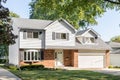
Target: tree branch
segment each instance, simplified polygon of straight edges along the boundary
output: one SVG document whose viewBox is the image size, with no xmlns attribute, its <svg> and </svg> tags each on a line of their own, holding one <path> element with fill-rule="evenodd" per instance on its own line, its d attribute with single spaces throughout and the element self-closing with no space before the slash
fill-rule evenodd
<svg viewBox="0 0 120 80">
<path fill-rule="evenodd" d="M 118 4 L 116 5 L 120 4 L 120 0 L 118 1 L 106 0 L 105 1 L 115 4 Z"/>
</svg>

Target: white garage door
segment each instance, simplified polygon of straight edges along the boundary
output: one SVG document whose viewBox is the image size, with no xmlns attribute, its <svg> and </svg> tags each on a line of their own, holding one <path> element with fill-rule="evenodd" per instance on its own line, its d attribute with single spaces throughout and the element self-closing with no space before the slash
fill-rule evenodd
<svg viewBox="0 0 120 80">
<path fill-rule="evenodd" d="M 78 59 L 78 64 L 79 68 L 103 68 L 104 66 L 104 57 L 102 56 L 79 56 Z"/>
</svg>

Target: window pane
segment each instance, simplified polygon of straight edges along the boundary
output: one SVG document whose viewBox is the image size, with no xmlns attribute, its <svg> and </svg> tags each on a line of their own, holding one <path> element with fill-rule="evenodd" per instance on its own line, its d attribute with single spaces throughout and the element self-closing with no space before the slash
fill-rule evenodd
<svg viewBox="0 0 120 80">
<path fill-rule="evenodd" d="M 90 38 L 92 44 L 93 42 L 94 44 L 95 40 L 94 38 Z"/>
<path fill-rule="evenodd" d="M 27 38 L 32 38 L 32 32 L 27 32 Z"/>
<path fill-rule="evenodd" d="M 35 52 L 35 60 L 38 60 L 38 52 Z"/>
<path fill-rule="evenodd" d="M 34 52 L 31 52 L 31 55 L 33 61 L 34 59 Z"/>
<path fill-rule="evenodd" d="M 60 33 L 56 33 L 56 39 L 60 39 Z"/>
<path fill-rule="evenodd" d="M 30 60 L 30 52 L 28 52 L 28 60 Z"/>
<path fill-rule="evenodd" d="M 24 52 L 24 60 L 26 60 L 26 52 Z"/>
<path fill-rule="evenodd" d="M 61 39 L 66 39 L 66 33 L 61 33 Z"/>
<path fill-rule="evenodd" d="M 38 32 L 33 32 L 33 38 L 38 38 Z"/>
</svg>

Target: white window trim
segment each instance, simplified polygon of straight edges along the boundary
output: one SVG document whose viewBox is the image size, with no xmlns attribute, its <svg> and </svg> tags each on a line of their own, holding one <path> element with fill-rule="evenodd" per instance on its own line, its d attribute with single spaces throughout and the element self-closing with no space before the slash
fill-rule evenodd
<svg viewBox="0 0 120 80">
<path fill-rule="evenodd" d="M 25 62 L 38 61 L 42 60 L 41 59 L 41 55 L 40 54 L 39 56 L 40 52 L 39 50 L 25 50 L 22 55 L 23 56 L 22 60 Z M 32 60 L 32 52 L 34 52 L 34 53 L 33 53 L 35 57 L 35 51 L 36 53 L 37 51 L 37 59 L 36 61 L 34 57 L 34 60 Z M 24 52 L 26 52 L 26 60 L 24 60 Z M 30 60 L 28 60 L 28 52 L 30 52 Z M 38 58 L 40 55 L 40 59 Z"/>
<path fill-rule="evenodd" d="M 66 34 L 66 39 L 61 39 L 61 34 L 63 34 L 59 32 L 55 32 L 55 40 L 67 40 L 67 33 L 62 33 L 65 34 Z M 56 33 L 59 33 L 60 35 L 60 39 L 56 38 Z"/>
<path fill-rule="evenodd" d="M 40 36 L 38 31 L 31 31 L 29 32 L 32 32 L 32 38 L 28 38 L 28 33 L 29 31 L 27 31 L 26 38 L 29 39 L 39 39 L 39 35 Z M 38 38 L 33 38 L 33 33 L 36 32 L 38 33 Z"/>
</svg>

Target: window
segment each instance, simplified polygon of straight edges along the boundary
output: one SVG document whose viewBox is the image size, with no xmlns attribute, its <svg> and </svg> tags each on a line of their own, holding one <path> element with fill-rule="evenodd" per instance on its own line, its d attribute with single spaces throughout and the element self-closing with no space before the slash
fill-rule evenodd
<svg viewBox="0 0 120 80">
<path fill-rule="evenodd" d="M 67 39 L 67 36 L 66 35 L 68 34 L 64 33 L 56 33 L 56 39 Z"/>
<path fill-rule="evenodd" d="M 24 57 L 22 58 L 24 62 L 25 61 L 38 61 L 43 59 L 43 51 L 39 50 L 41 51 L 37 50 L 25 50 L 23 54 L 20 55 Z"/>
<path fill-rule="evenodd" d="M 27 34 L 27 38 L 38 38 L 38 32 L 32 32 L 28 31 Z"/>
<path fill-rule="evenodd" d="M 42 36 L 40 35 L 43 34 L 36 31 L 35 32 L 29 31 L 24 31 L 23 34 L 23 39 L 29 38 L 28 39 L 34 38 L 35 39 L 36 39 Z"/>
<path fill-rule="evenodd" d="M 32 32 L 27 32 L 27 38 L 32 38 Z"/>
<path fill-rule="evenodd" d="M 82 42 L 82 43 L 89 44 L 95 43 L 95 38 L 91 37 L 83 37 Z"/>
<path fill-rule="evenodd" d="M 66 39 L 66 33 L 61 33 L 61 39 Z"/>
<path fill-rule="evenodd" d="M 33 38 L 38 38 L 38 32 L 33 32 Z"/>
</svg>

